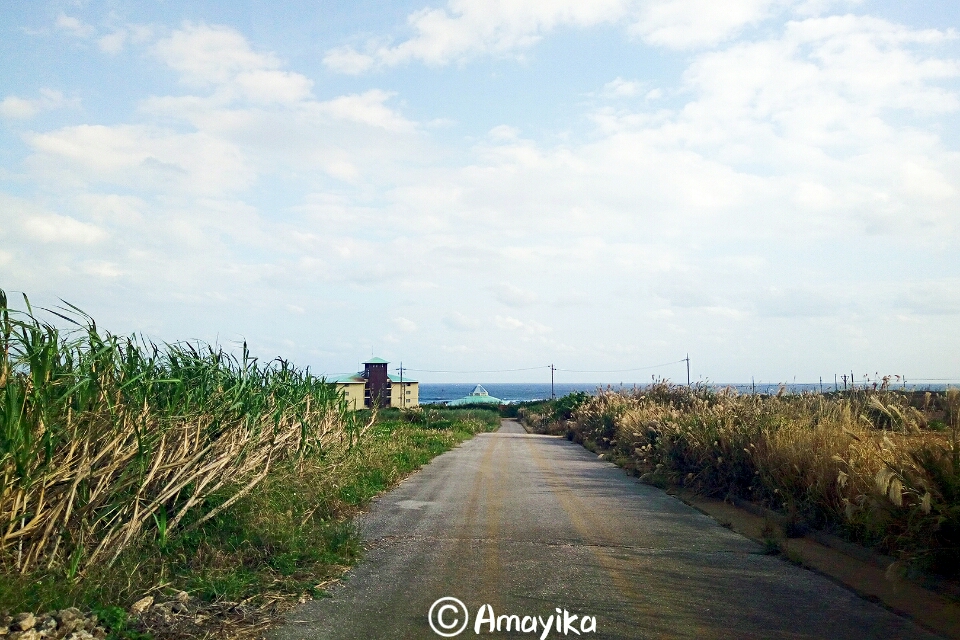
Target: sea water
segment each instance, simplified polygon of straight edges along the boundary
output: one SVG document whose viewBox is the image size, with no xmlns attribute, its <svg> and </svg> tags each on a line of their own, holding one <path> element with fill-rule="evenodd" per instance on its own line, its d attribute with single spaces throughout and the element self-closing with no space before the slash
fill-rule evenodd
<svg viewBox="0 0 960 640">
<path fill-rule="evenodd" d="M 547 399 L 551 398 L 551 385 L 547 383 L 480 383 L 490 395 L 506 402 L 520 402 Z M 787 393 L 822 392 L 828 393 L 835 390 L 833 382 L 825 383 L 816 383 L 713 383 L 709 385 L 712 389 L 734 388 L 739 394 L 777 394 L 782 385 Z M 477 383 L 420 383 L 419 388 L 419 399 L 422 404 L 443 403 L 465 397 L 472 392 Z M 593 395 L 599 390 L 631 390 L 649 386 L 644 384 L 558 383 L 552 387 L 556 396 L 561 397 L 570 393 L 580 391 Z M 947 387 L 942 384 L 908 384 L 902 387 L 906 390 L 942 391 Z M 901 385 L 891 385 L 892 389 L 901 389 Z M 840 383 L 838 387 L 842 392 L 844 384 Z M 862 388 L 862 383 L 858 383 L 856 388 Z M 872 388 L 872 382 L 868 387 Z"/>
</svg>

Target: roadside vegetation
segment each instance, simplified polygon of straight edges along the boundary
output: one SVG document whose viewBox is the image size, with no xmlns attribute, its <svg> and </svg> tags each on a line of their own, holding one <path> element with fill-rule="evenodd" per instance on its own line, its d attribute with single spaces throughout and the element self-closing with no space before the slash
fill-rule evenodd
<svg viewBox="0 0 960 640">
<path fill-rule="evenodd" d="M 155 344 L 137 337 L 119 337 L 99 329 L 93 319 L 72 307 L 45 313 L 57 317 L 57 324 L 39 319 L 25 301 L 25 310 L 13 310 L 0 290 L 0 614 L 74 607 L 96 611 L 114 637 L 136 637 L 145 630 L 172 637 L 210 632 L 199 628 L 168 632 L 138 628 L 124 613 L 137 598 L 186 592 L 192 603 L 232 603 L 222 618 L 259 618 L 255 611 L 277 612 L 293 599 L 319 595 L 326 582 L 339 576 L 362 552 L 349 518 L 371 499 L 438 454 L 481 431 L 499 426 L 496 412 L 425 409 L 349 412 L 334 386 L 280 358 L 264 364 L 244 350 L 236 357 L 212 346 L 193 343 Z"/>
<path fill-rule="evenodd" d="M 960 574 L 960 389 L 944 393 L 898 392 L 882 389 L 826 394 L 739 395 L 732 390 L 718 391 L 661 384 L 633 391 L 600 391 L 595 397 L 568 397 L 519 410 L 521 419 L 530 431 L 563 435 L 604 456 L 653 485 L 687 487 L 709 496 L 749 500 L 788 515 L 795 536 L 814 526 L 902 559 L 901 567 L 911 566 L 956 577 Z"/>
</svg>

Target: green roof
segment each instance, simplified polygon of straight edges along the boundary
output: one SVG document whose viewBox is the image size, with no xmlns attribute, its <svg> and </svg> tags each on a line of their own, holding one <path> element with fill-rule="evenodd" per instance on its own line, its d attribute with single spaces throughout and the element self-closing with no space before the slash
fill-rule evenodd
<svg viewBox="0 0 960 640">
<path fill-rule="evenodd" d="M 365 383 L 366 381 L 360 374 L 355 373 L 351 374 L 339 374 L 326 377 L 326 381 L 329 383 Z"/>
<path fill-rule="evenodd" d="M 469 395 L 459 399 L 448 402 L 446 406 L 454 406 L 474 404 L 502 404 L 501 399 L 489 395 L 485 388 L 478 384 Z"/>
<path fill-rule="evenodd" d="M 374 357 L 369 360 L 364 362 L 363 364 L 389 364 L 389 362 L 383 359 L 378 357 Z"/>
<path fill-rule="evenodd" d="M 391 382 L 397 382 L 397 383 L 401 382 L 400 376 L 392 374 L 388 374 L 388 377 Z M 404 376 L 402 380 L 403 383 L 413 383 L 418 381 L 408 376 Z"/>
</svg>

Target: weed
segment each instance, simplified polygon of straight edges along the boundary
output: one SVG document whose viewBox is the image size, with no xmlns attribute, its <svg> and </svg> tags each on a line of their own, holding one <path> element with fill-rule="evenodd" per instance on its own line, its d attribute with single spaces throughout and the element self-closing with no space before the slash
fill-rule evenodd
<svg viewBox="0 0 960 640">
<path fill-rule="evenodd" d="M 765 555 L 776 555 L 781 553 L 781 542 L 775 527 L 768 521 L 764 523 L 760 533 L 763 543 Z"/>
</svg>

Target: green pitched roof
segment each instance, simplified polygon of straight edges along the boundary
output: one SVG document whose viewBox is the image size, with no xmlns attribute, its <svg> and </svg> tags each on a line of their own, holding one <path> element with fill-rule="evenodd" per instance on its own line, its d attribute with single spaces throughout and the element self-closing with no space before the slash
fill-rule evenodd
<svg viewBox="0 0 960 640">
<path fill-rule="evenodd" d="M 329 383 L 365 383 L 365 379 L 359 374 L 354 373 L 350 374 L 339 374 L 326 377 L 326 381 Z"/>
<path fill-rule="evenodd" d="M 389 362 L 383 359 L 378 357 L 374 357 L 369 360 L 364 362 L 363 364 L 389 364 Z"/>
<path fill-rule="evenodd" d="M 399 375 L 389 374 L 388 373 L 388 377 L 391 382 L 395 382 L 400 383 L 401 379 Z M 418 381 L 405 375 L 402 380 L 403 383 L 413 383 Z"/>
<path fill-rule="evenodd" d="M 501 404 L 501 399 L 491 396 L 479 383 L 470 394 L 462 398 L 448 402 L 447 406 L 453 406 L 475 404 Z"/>
</svg>

